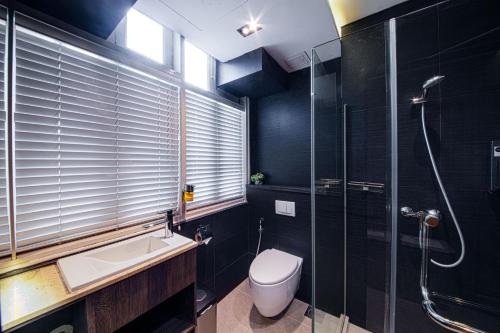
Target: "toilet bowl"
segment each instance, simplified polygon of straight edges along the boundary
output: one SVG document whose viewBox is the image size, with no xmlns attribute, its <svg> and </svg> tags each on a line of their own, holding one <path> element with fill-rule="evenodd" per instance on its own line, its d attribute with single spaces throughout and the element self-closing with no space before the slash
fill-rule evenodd
<svg viewBox="0 0 500 333">
<path fill-rule="evenodd" d="M 261 315 L 268 317 L 273 317 L 281 313 L 290 303 L 293 299 L 298 289 L 301 273 L 303 259 L 285 252 L 274 249 L 270 249 L 262 252 L 254 259 L 250 267 L 249 274 L 249 283 L 254 304 Z"/>
</svg>

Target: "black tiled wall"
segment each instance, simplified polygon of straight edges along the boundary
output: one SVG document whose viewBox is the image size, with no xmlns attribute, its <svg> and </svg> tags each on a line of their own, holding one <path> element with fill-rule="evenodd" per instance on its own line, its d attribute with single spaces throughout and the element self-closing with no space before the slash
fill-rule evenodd
<svg viewBox="0 0 500 333">
<path fill-rule="evenodd" d="M 249 251 L 253 259 L 256 252 L 258 241 L 258 222 L 260 217 L 264 218 L 263 226 L 264 230 L 262 236 L 260 251 L 271 248 L 275 248 L 303 258 L 302 274 L 299 289 L 296 297 L 304 301 L 309 303 L 311 298 L 312 274 L 311 235 L 311 213 L 310 194 L 306 190 L 302 193 L 266 189 L 257 185 L 251 185 L 247 187 L 247 197 L 249 204 L 250 213 L 249 218 Z M 291 217 L 275 214 L 275 200 L 293 201 L 295 203 L 296 217 Z"/>
<path fill-rule="evenodd" d="M 190 221 L 182 225 L 180 233 L 185 236 L 193 239 L 198 225 L 209 225 L 213 234 L 213 239 L 206 245 L 202 245 L 197 248 L 197 266 L 198 282 L 215 291 L 219 301 L 247 277 L 250 261 L 248 242 L 249 205 L 245 204 L 208 216 Z"/>
<path fill-rule="evenodd" d="M 250 126 L 250 152 L 251 174 L 262 171 L 266 177 L 265 183 L 273 185 L 310 186 L 310 158 L 311 154 L 310 143 L 310 68 L 294 72 L 289 75 L 288 89 L 286 91 L 258 99 L 251 99 Z"/>
<path fill-rule="evenodd" d="M 286 91 L 261 98 L 251 100 L 250 130 L 251 174 L 262 171 L 266 176 L 265 184 L 284 186 L 310 186 L 311 142 L 310 124 L 311 126 L 310 67 L 288 74 L 288 87 Z M 338 136 L 340 119 L 335 118 L 339 113 L 334 111 L 322 113 L 323 128 L 321 130 L 322 137 L 317 137 L 317 150 L 318 158 L 323 160 L 319 163 L 323 168 L 316 170 L 324 178 L 337 178 L 340 147 L 337 143 L 332 145 L 328 140 Z M 336 90 L 336 95 L 340 97 L 340 82 L 341 76 L 340 57 L 324 63 L 324 70 L 329 74 L 336 73 Z M 329 130 L 324 130 L 329 124 L 333 124 Z"/>
<path fill-rule="evenodd" d="M 265 184 L 284 186 L 298 186 L 303 188 L 297 192 L 281 189 L 252 186 L 247 187 L 249 204 L 251 208 L 250 223 L 249 251 L 255 253 L 258 239 L 257 224 L 259 217 L 265 217 L 262 249 L 276 248 L 304 258 L 301 282 L 297 297 L 308 303 L 311 299 L 312 277 L 311 206 L 310 193 L 311 131 L 310 67 L 289 74 L 287 91 L 251 101 L 250 129 L 251 159 L 251 173 L 262 171 L 266 176 Z M 333 314 L 340 314 L 342 309 L 343 289 L 343 237 L 342 198 L 338 196 L 317 196 L 316 202 L 318 235 L 321 233 L 316 246 L 318 263 L 316 274 L 317 290 L 317 304 L 319 308 Z M 339 112 L 341 108 L 331 96 L 323 96 L 328 98 L 321 99 L 321 112 L 316 113 L 322 123 L 317 126 L 316 146 L 317 160 L 317 178 L 338 178 L 340 171 L 340 140 L 331 145 L 330 140 L 339 138 L 340 124 Z M 322 88 L 337 90 L 336 95 L 340 96 L 340 59 L 335 59 L 325 63 L 321 69 L 323 77 Z M 297 217 L 288 217 L 275 214 L 275 200 L 295 201 Z"/>
</svg>

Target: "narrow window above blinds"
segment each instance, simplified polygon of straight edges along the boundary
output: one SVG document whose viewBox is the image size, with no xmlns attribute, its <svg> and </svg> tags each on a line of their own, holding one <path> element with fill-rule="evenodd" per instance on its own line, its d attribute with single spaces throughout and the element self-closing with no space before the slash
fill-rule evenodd
<svg viewBox="0 0 500 333">
<path fill-rule="evenodd" d="M 15 183 L 17 247 L 34 247 L 160 217 L 165 210 L 178 208 L 179 199 L 179 118 L 179 88 L 149 75 L 21 27 L 16 27 L 16 99 L 14 115 L 15 127 Z"/>
<path fill-rule="evenodd" d="M 230 200 L 244 197 L 245 193 L 246 171 L 246 121 L 245 112 L 239 110 L 189 91 L 186 91 L 186 183 L 195 185 L 195 200 L 187 205 L 189 209 L 197 208 Z"/>
<path fill-rule="evenodd" d="M 4 87 L 5 83 L 4 77 L 5 55 L 6 27 L 6 23 L 4 20 L 0 20 L 0 253 L 7 252 L 10 248 L 10 231 L 7 207 L 7 194 L 6 186 L 7 188 L 6 175 L 6 143 L 5 139 L 6 131 L 6 114 L 5 91 Z"/>
</svg>

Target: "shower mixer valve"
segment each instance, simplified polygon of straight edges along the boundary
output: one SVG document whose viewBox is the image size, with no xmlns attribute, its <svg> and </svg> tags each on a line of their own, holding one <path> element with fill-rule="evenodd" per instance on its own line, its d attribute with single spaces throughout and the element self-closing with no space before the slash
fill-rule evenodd
<svg viewBox="0 0 500 333">
<path fill-rule="evenodd" d="M 416 212 L 410 207 L 402 207 L 400 211 L 403 217 L 412 218 L 418 218 L 419 222 L 424 223 L 430 227 L 436 227 L 440 224 L 441 216 L 440 211 L 435 209 L 424 210 L 420 210 Z"/>
</svg>

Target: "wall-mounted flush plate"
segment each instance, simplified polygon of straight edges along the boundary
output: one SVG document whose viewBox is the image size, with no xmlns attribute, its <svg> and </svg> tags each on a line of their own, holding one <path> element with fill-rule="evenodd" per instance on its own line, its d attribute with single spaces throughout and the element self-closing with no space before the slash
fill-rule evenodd
<svg viewBox="0 0 500 333">
<path fill-rule="evenodd" d="M 295 202 L 291 202 L 278 200 L 275 200 L 275 213 L 279 215 L 283 215 L 288 216 L 295 217 Z"/>
<path fill-rule="evenodd" d="M 491 184 L 490 188 L 491 192 L 500 192 L 500 140 L 496 141 L 492 141 L 491 152 Z"/>
</svg>

